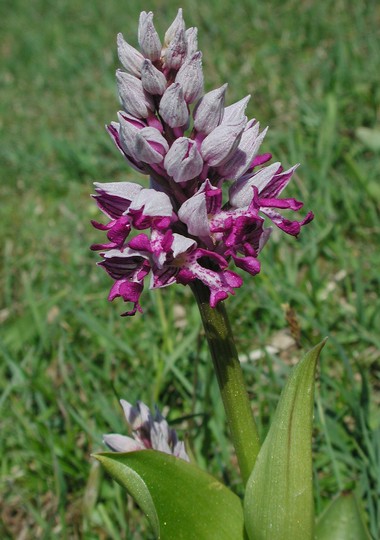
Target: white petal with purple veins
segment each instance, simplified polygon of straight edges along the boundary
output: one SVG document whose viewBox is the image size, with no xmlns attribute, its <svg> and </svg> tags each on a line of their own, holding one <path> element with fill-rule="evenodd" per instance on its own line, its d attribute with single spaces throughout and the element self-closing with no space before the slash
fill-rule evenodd
<svg viewBox="0 0 380 540">
<path fill-rule="evenodd" d="M 94 184 L 97 190 L 104 191 L 107 195 L 120 197 L 129 200 L 133 200 L 140 192 L 144 188 L 140 185 L 135 183 L 129 182 L 121 182 L 101 183 L 95 182 Z"/>
<path fill-rule="evenodd" d="M 144 60 L 144 56 L 138 51 L 133 47 L 127 43 L 124 39 L 123 35 L 120 32 L 117 36 L 117 44 L 118 56 L 121 63 L 128 73 L 132 74 L 136 77 L 140 77 L 141 69 Z"/>
<path fill-rule="evenodd" d="M 153 13 L 143 11 L 140 15 L 138 31 L 138 39 L 140 47 L 144 56 L 148 58 L 153 61 L 159 60 L 161 53 L 161 43 L 158 35 L 155 29 L 153 22 Z"/>
<path fill-rule="evenodd" d="M 127 113 L 138 118 L 147 118 L 154 109 L 154 104 L 152 98 L 144 89 L 142 85 L 141 80 L 128 73 L 122 72 L 121 70 L 117 70 L 116 74 L 118 90 L 121 102 Z"/>
<path fill-rule="evenodd" d="M 224 84 L 223 86 L 205 94 L 197 104 L 193 112 L 194 122 L 194 128 L 199 132 L 208 135 L 221 123 L 223 117 L 225 93 L 228 85 Z"/>
<path fill-rule="evenodd" d="M 222 165 L 229 157 L 238 145 L 245 126 L 246 121 L 244 120 L 237 124 L 223 124 L 214 129 L 203 141 L 201 147 L 201 154 L 207 164 L 214 167 Z"/>
<path fill-rule="evenodd" d="M 188 238 L 174 232 L 173 237 L 172 249 L 173 251 L 173 257 L 175 258 L 179 255 L 183 253 L 185 253 L 190 249 L 194 247 L 196 247 L 196 242 L 192 239 Z"/>
<path fill-rule="evenodd" d="M 169 198 L 165 193 L 159 192 L 153 189 L 146 189 L 144 188 L 133 201 L 130 207 L 131 210 L 138 210 L 144 207 L 143 214 L 147 216 L 153 216 L 151 217 L 160 216 L 158 217 L 167 216 L 171 216 L 173 211 L 172 205 Z"/>
<path fill-rule="evenodd" d="M 202 52 L 197 52 L 187 61 L 182 65 L 177 74 L 175 81 L 180 83 L 183 91 L 185 101 L 190 104 L 197 100 L 203 92 L 203 83 L 202 58 Z"/>
<path fill-rule="evenodd" d="M 153 95 L 162 95 L 165 91 L 167 84 L 167 80 L 163 73 L 156 68 L 149 59 L 145 59 L 142 65 L 141 70 L 141 79 L 143 88 L 148 92 Z"/>
<path fill-rule="evenodd" d="M 188 48 L 187 52 L 188 58 L 190 58 L 196 53 L 198 48 L 197 33 L 198 32 L 196 27 L 192 27 L 188 29 L 187 29 L 185 35 L 186 33 L 186 36 Z"/>
<path fill-rule="evenodd" d="M 166 155 L 164 163 L 164 166 L 169 175 L 172 176 L 175 182 L 184 182 L 194 178 L 201 173 L 204 164 L 201 156 L 194 141 L 185 137 L 181 137 L 175 141 Z"/>
<path fill-rule="evenodd" d="M 206 195 L 204 191 L 200 189 L 196 194 L 182 204 L 178 212 L 178 216 L 182 222 L 186 224 L 190 234 L 195 236 L 202 237 L 208 236 L 210 233 L 210 228 L 207 213 L 207 206 Z"/>
<path fill-rule="evenodd" d="M 237 120 L 243 117 L 246 108 L 251 96 L 248 95 L 232 105 L 228 106 L 224 109 L 224 113 L 222 123 L 226 123 L 237 122 Z"/>
<path fill-rule="evenodd" d="M 231 187 L 229 191 L 229 202 L 233 207 L 238 208 L 249 206 L 253 198 L 253 191 L 252 187 L 256 186 L 260 192 L 268 183 L 272 178 L 281 165 L 277 162 L 260 170 L 254 175 L 248 178 L 242 177 L 237 180 Z"/>
<path fill-rule="evenodd" d="M 251 128 L 245 130 L 242 135 L 239 145 L 235 151 L 228 160 L 218 171 L 223 177 L 230 179 L 236 179 L 243 175 L 249 167 L 257 153 L 266 134 L 267 128 L 258 136 L 259 124 L 257 121 Z"/>
<path fill-rule="evenodd" d="M 107 434 L 102 437 L 104 442 L 113 452 L 127 452 L 136 451 L 144 449 L 143 445 L 130 437 L 117 434 Z"/>
<path fill-rule="evenodd" d="M 180 83 L 174 83 L 168 87 L 162 97 L 159 109 L 160 114 L 165 122 L 172 128 L 184 126 L 187 123 L 189 115 L 188 108 L 184 98 L 182 89 Z"/>
</svg>

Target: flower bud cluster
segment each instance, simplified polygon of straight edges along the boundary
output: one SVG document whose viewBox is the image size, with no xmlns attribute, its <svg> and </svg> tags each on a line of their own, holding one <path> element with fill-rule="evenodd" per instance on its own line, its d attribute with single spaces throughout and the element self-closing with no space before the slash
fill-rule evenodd
<svg viewBox="0 0 380 540">
<path fill-rule="evenodd" d="M 146 275 L 151 274 L 150 288 L 164 287 L 175 282 L 186 285 L 196 280 L 202 281 L 210 290 L 210 306 L 214 306 L 242 285 L 242 277 L 228 268 L 231 259 L 239 267 L 253 275 L 260 271 L 258 256 L 269 237 L 272 228 L 263 226 L 266 218 L 288 234 L 297 236 L 302 226 L 314 217 L 310 211 L 302 221 L 288 220 L 277 211 L 286 208 L 297 212 L 303 205 L 294 199 L 278 198 L 295 171 L 295 166 L 284 172 L 279 162 L 262 168 L 272 155 L 258 153 L 267 130 L 260 130 L 259 122 L 246 118 L 245 111 L 250 96 L 225 107 L 226 84 L 205 94 L 203 88 L 202 53 L 197 50 L 197 28 L 186 29 L 180 8 L 162 43 L 154 26 L 152 13 L 141 12 L 138 33 L 139 50 L 127 43 L 121 33 L 117 36 L 118 56 L 123 69 L 116 72 L 117 85 L 122 109 L 118 114 L 118 122 L 112 122 L 107 128 L 118 149 L 133 168 L 150 177 L 150 189 L 128 182 L 97 184 L 95 198 L 100 208 L 111 220 L 105 225 L 95 222 L 94 226 L 107 232 L 108 242 L 92 247 L 102 251 L 102 265 L 114 280 L 109 299 L 120 297 L 134 305 L 125 315 L 132 315 L 141 310 L 139 301 Z M 140 232 L 133 239 L 128 240 L 132 228 Z M 222 187 L 229 184 L 228 192 Z"/>
<path fill-rule="evenodd" d="M 146 404 L 142 402 L 137 402 L 136 407 L 124 400 L 120 400 L 127 423 L 132 433 L 132 437 L 118 434 L 109 434 L 102 436 L 105 443 L 113 452 L 130 452 L 140 450 L 151 449 L 160 451 L 188 461 L 189 459 L 183 442 L 178 440 L 177 434 L 174 429 L 170 428 L 166 420 L 156 408 L 154 416 Z"/>
</svg>

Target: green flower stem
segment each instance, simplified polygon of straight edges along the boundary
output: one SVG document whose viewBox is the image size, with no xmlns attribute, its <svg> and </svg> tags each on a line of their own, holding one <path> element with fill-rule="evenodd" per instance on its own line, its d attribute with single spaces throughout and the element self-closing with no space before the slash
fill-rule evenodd
<svg viewBox="0 0 380 540">
<path fill-rule="evenodd" d="M 209 302 L 209 289 L 198 281 L 193 283 L 191 287 L 198 303 L 213 362 L 231 434 L 244 484 L 247 482 L 257 457 L 260 447 L 260 441 L 256 425 L 253 416 L 245 385 L 241 367 L 226 310 L 223 303 L 219 303 L 215 308 L 211 308 Z"/>
</svg>

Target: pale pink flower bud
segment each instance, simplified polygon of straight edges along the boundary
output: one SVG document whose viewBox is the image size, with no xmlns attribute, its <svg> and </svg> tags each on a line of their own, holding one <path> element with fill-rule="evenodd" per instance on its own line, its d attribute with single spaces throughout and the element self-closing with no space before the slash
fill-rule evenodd
<svg viewBox="0 0 380 540">
<path fill-rule="evenodd" d="M 266 134 L 267 128 L 259 135 L 259 123 L 253 120 L 248 123 L 246 130 L 243 133 L 239 145 L 229 158 L 222 166 L 218 168 L 218 173 L 222 176 L 229 179 L 236 179 L 244 174 L 249 167 L 257 153 Z"/>
<path fill-rule="evenodd" d="M 190 58 L 197 52 L 198 48 L 197 33 L 198 31 L 196 27 L 192 27 L 188 29 L 187 28 L 185 35 L 186 35 L 187 43 L 187 54 L 188 58 Z"/>
<path fill-rule="evenodd" d="M 187 55 L 187 41 L 185 33 L 185 26 L 181 16 L 179 20 L 174 32 L 169 42 L 168 43 L 165 37 L 165 44 L 167 43 L 167 47 L 164 53 L 164 64 L 167 69 L 171 69 L 178 70 L 183 63 Z M 178 19 L 178 15 L 176 19 Z"/>
<path fill-rule="evenodd" d="M 148 92 L 153 95 L 162 95 L 165 91 L 167 85 L 167 81 L 163 73 L 155 67 L 149 59 L 145 59 L 142 65 L 141 72 L 141 79 L 144 90 Z"/>
<path fill-rule="evenodd" d="M 166 50 L 164 55 L 165 63 L 165 67 L 168 69 L 178 70 L 181 66 L 186 58 L 187 52 L 187 45 L 184 32 L 181 32 L 175 37 Z"/>
<path fill-rule="evenodd" d="M 223 124 L 215 128 L 203 141 L 201 147 L 201 152 L 202 156 L 209 166 L 215 167 L 223 164 L 227 160 L 238 145 L 246 123 L 246 119 L 236 124 Z"/>
<path fill-rule="evenodd" d="M 194 178 L 200 174 L 203 168 L 203 160 L 194 141 L 185 137 L 178 138 L 180 139 L 175 140 L 165 157 L 164 166 L 169 175 L 172 176 L 175 182 L 184 182 Z"/>
<path fill-rule="evenodd" d="M 175 80 L 180 83 L 183 90 L 185 101 L 190 104 L 197 100 L 203 92 L 203 85 L 202 56 L 202 52 L 196 52 L 190 59 L 184 63 L 178 72 Z"/>
<path fill-rule="evenodd" d="M 179 83 L 175 82 L 167 88 L 162 97 L 159 108 L 159 112 L 163 120 L 172 128 L 184 126 L 187 123 L 189 116 L 188 108 L 183 95 L 183 91 Z"/>
<path fill-rule="evenodd" d="M 224 101 L 226 90 L 228 85 L 224 84 L 223 86 L 204 95 L 198 103 L 193 113 L 194 119 L 194 127 L 197 131 L 207 135 L 209 134 L 220 124 L 223 117 L 224 107 Z"/>
<path fill-rule="evenodd" d="M 138 41 L 141 49 L 144 56 L 148 58 L 153 62 L 160 59 L 161 53 L 161 43 L 158 34 L 155 29 L 153 22 L 153 13 L 143 11 L 140 15 L 138 31 Z"/>
<path fill-rule="evenodd" d="M 120 128 L 120 140 L 122 147 L 126 154 L 130 156 L 137 161 L 150 164 L 155 163 L 160 163 L 169 148 L 166 139 L 161 135 L 159 131 L 151 127 L 144 127 L 140 129 L 134 126 L 131 122 L 124 118 L 122 114 L 119 114 Z"/>
<path fill-rule="evenodd" d="M 251 96 L 248 95 L 232 105 L 228 106 L 224 109 L 224 113 L 222 123 L 231 123 L 235 122 L 243 117 L 244 117 L 244 113 Z"/>
<path fill-rule="evenodd" d="M 127 73 L 117 70 L 116 74 L 118 90 L 121 102 L 126 112 L 138 118 L 147 118 L 154 109 L 154 105 L 152 97 L 144 90 L 141 81 L 137 78 Z"/>
<path fill-rule="evenodd" d="M 179 8 L 176 16 L 174 20 L 168 29 L 165 34 L 164 41 L 164 47 L 168 47 L 170 43 L 174 38 L 177 33 L 182 30 L 185 31 L 185 26 L 182 13 L 182 8 Z"/>
<path fill-rule="evenodd" d="M 120 32 L 117 36 L 117 46 L 118 56 L 121 63 L 128 73 L 132 74 L 136 77 L 140 77 L 141 69 L 144 59 L 143 55 L 133 47 L 124 40 L 123 36 Z"/>
</svg>

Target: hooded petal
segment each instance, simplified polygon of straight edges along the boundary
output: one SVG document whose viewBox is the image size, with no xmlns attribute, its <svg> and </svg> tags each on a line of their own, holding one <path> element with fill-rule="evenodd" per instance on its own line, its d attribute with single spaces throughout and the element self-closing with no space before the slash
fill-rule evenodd
<svg viewBox="0 0 380 540">
<path fill-rule="evenodd" d="M 158 35 L 155 29 L 153 22 L 153 13 L 143 11 L 140 15 L 138 31 L 138 39 L 140 47 L 144 56 L 149 59 L 153 62 L 159 60 L 161 55 L 161 43 Z"/>
<path fill-rule="evenodd" d="M 141 80 L 128 73 L 123 72 L 117 69 L 116 74 L 118 90 L 121 102 L 126 112 L 138 118 L 146 118 L 151 114 L 155 107 L 152 98 L 144 89 Z"/>
<path fill-rule="evenodd" d="M 172 128 L 184 126 L 187 123 L 189 116 L 188 108 L 184 98 L 182 87 L 177 81 L 168 87 L 162 97 L 159 108 L 160 114 L 165 122 Z"/>
<path fill-rule="evenodd" d="M 144 60 L 144 56 L 138 51 L 133 47 L 126 42 L 122 34 L 120 32 L 117 36 L 117 46 L 118 56 L 121 63 L 128 73 L 136 77 L 140 77 L 142 65 Z"/>
<path fill-rule="evenodd" d="M 164 93 L 167 86 L 167 82 L 166 78 L 162 72 L 155 67 L 149 59 L 144 59 L 141 68 L 141 78 L 143 89 L 153 95 L 160 95 L 160 96 Z"/>
<path fill-rule="evenodd" d="M 205 161 L 209 166 L 216 167 L 223 165 L 226 160 L 230 157 L 238 145 L 239 143 L 245 126 L 246 120 L 244 120 L 236 124 L 222 124 L 214 129 L 203 141 L 201 147 L 201 154 Z"/>
<path fill-rule="evenodd" d="M 175 182 L 185 182 L 198 176 L 202 171 L 204 163 L 201 155 L 200 154 L 194 141 L 185 137 L 180 137 L 175 141 L 166 155 L 164 163 L 164 166 L 169 175 L 172 176 Z"/>
<path fill-rule="evenodd" d="M 203 93 L 203 83 L 204 85 L 202 66 L 202 52 L 196 52 L 191 58 L 182 65 L 177 74 L 175 81 L 181 84 L 185 101 L 190 104 L 196 101 Z"/>
<path fill-rule="evenodd" d="M 197 104 L 193 112 L 194 122 L 194 127 L 197 132 L 207 135 L 211 133 L 222 121 L 224 110 L 224 102 L 226 90 L 228 85 L 224 84 L 223 86 L 207 93 L 203 96 Z"/>
<path fill-rule="evenodd" d="M 267 131 L 267 128 L 259 135 L 259 123 L 256 122 L 243 132 L 238 146 L 231 156 L 218 170 L 219 174 L 224 177 L 230 179 L 236 179 L 243 175 L 249 167 L 258 151 Z"/>
<path fill-rule="evenodd" d="M 260 170 L 252 176 L 239 178 L 230 188 L 229 193 L 229 203 L 236 208 L 241 208 L 249 206 L 253 197 L 253 186 L 257 187 L 260 193 L 271 180 L 280 167 L 280 163 L 277 162 Z"/>
</svg>

